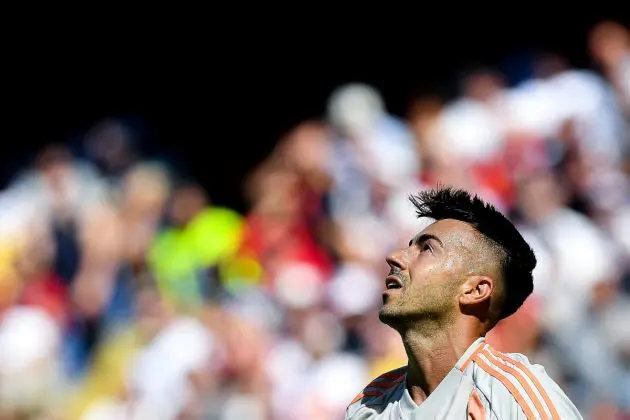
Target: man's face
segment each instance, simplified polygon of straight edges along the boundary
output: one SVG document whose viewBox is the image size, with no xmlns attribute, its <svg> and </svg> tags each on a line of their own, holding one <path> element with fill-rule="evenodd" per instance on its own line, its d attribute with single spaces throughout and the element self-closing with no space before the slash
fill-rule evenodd
<svg viewBox="0 0 630 420">
<path fill-rule="evenodd" d="M 429 319 L 439 320 L 447 318 L 458 311 L 458 301 L 459 289 L 466 276 L 475 272 L 475 258 L 478 253 L 474 251 L 482 246 L 480 235 L 467 223 L 451 219 L 445 219 L 433 223 L 413 238 L 407 247 L 394 253 L 387 257 L 387 262 L 391 269 L 385 281 L 385 290 L 383 294 L 383 305 L 380 310 L 379 317 L 386 324 L 393 326 L 410 321 Z"/>
</svg>

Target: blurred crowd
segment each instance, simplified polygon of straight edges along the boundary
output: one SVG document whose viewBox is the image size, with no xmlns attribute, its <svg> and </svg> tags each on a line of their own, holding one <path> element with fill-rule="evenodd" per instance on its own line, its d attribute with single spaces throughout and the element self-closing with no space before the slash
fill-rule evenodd
<svg viewBox="0 0 630 420">
<path fill-rule="evenodd" d="M 51 144 L 0 193 L 0 419 L 99 419 L 323 420 L 342 419 L 348 402 L 376 375 L 407 363 L 398 334 L 379 323 L 376 314 L 384 287 L 385 255 L 408 241 L 427 222 L 416 220 L 406 195 L 441 183 L 472 190 L 510 215 L 538 254 L 534 293 L 516 314 L 498 325 L 487 339 L 500 350 L 522 352 L 545 367 L 577 404 L 585 418 L 610 419 L 630 410 L 630 37 L 628 29 L 606 21 L 592 29 L 587 47 L 598 71 L 572 69 L 560 55 L 537 56 L 532 60 L 533 76 L 515 85 L 507 84 L 509 76 L 489 67 L 472 71 L 461 80 L 459 98 L 447 101 L 435 96 L 416 97 L 404 119 L 389 114 L 378 91 L 363 84 L 344 85 L 331 93 L 325 118 L 304 122 L 278 141 L 273 153 L 252 172 L 243 188 L 250 207 L 245 215 L 215 203 L 204 189 L 163 162 L 148 160 L 134 142 L 133 132 L 121 120 L 104 120 L 85 133 L 80 150 Z"/>
</svg>

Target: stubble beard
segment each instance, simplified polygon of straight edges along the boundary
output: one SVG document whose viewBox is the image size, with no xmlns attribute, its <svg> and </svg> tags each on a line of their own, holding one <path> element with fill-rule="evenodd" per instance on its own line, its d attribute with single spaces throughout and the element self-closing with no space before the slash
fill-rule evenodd
<svg viewBox="0 0 630 420">
<path fill-rule="evenodd" d="M 413 328 L 418 328 L 430 330 L 442 327 L 444 323 L 448 323 L 451 303 L 449 295 L 451 291 L 441 287 L 433 287 L 429 286 L 422 290 L 421 295 L 415 296 L 404 295 L 404 292 L 410 292 L 410 290 L 403 290 L 403 294 L 397 296 L 396 300 L 385 303 L 379 310 L 379 320 L 383 323 L 400 332 Z M 408 285 L 409 279 L 405 276 L 403 285 Z"/>
</svg>

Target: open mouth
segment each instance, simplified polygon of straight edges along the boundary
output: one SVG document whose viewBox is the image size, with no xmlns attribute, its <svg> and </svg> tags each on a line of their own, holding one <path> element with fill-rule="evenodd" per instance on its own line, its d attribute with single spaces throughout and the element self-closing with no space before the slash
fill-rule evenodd
<svg viewBox="0 0 630 420">
<path fill-rule="evenodd" d="M 387 277 L 386 277 L 385 281 L 386 289 L 389 290 L 394 289 L 398 289 L 402 288 L 402 282 L 395 276 L 391 275 Z"/>
</svg>

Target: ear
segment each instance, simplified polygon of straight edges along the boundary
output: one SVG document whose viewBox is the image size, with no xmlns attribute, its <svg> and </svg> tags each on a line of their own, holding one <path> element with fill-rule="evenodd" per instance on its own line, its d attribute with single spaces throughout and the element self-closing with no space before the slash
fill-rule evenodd
<svg viewBox="0 0 630 420">
<path fill-rule="evenodd" d="M 461 292 L 459 298 L 459 303 L 462 305 L 477 305 L 485 302 L 488 303 L 492 295 L 494 288 L 494 280 L 487 276 L 474 275 L 476 276 L 469 276 L 464 282 L 461 287 Z"/>
</svg>

